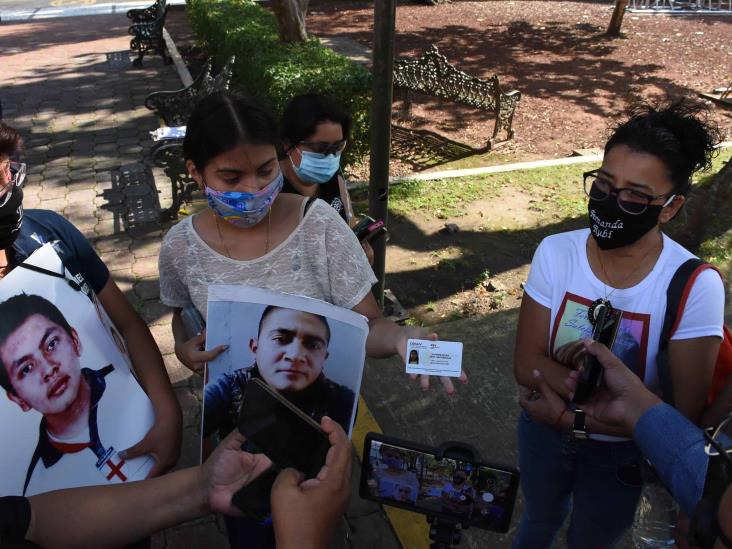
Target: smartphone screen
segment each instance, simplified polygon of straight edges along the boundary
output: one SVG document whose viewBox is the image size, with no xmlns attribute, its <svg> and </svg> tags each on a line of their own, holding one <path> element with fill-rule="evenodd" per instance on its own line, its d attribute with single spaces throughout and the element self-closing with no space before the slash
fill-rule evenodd
<svg viewBox="0 0 732 549">
<path fill-rule="evenodd" d="M 473 463 L 451 458 L 437 458 L 433 450 L 404 442 L 392 442 L 386 437 L 368 434 L 365 444 L 360 493 L 361 497 L 425 514 L 451 519 L 457 522 L 499 532 L 508 532 L 517 491 L 519 474 L 514 470 L 499 468 L 482 463 Z"/>
<path fill-rule="evenodd" d="M 304 473 L 308 479 L 315 477 L 324 464 L 330 445 L 327 435 L 316 422 L 260 380 L 254 379 L 247 383 L 239 417 L 238 428 L 240 432 L 257 446 L 280 468 L 292 467 Z"/>
</svg>

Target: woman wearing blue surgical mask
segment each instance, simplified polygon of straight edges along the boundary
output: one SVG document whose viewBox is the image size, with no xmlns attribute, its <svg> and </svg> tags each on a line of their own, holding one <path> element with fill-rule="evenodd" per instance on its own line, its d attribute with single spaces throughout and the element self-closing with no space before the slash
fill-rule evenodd
<svg viewBox="0 0 732 549">
<path fill-rule="evenodd" d="M 224 346 L 204 351 L 205 333 L 192 337 L 186 335 L 181 313 L 183 308 L 192 305 L 206 318 L 208 286 L 212 284 L 234 284 L 254 286 L 322 300 L 364 315 L 369 319 L 369 334 L 366 344 L 367 355 L 374 357 L 400 356 L 406 364 L 407 339 L 412 338 L 437 338 L 420 327 L 401 327 L 383 317 L 370 289 L 376 280 L 356 237 L 333 208 L 323 201 L 282 192 L 283 178 L 277 156 L 279 138 L 275 123 L 269 113 L 250 100 L 232 92 L 219 92 L 200 101 L 189 119 L 183 147 L 188 171 L 208 198 L 209 208 L 176 224 L 165 236 L 161 249 L 159 263 L 161 301 L 174 309 L 172 323 L 176 355 L 183 364 L 192 370 L 201 373 L 206 363 L 225 351 Z M 272 547 L 274 538 L 271 526 L 250 523 L 228 523 L 231 546 Z M 446 390 L 451 394 L 454 389 L 450 378 L 441 378 Z M 428 388 L 428 378 L 422 377 L 422 387 Z"/>
<path fill-rule="evenodd" d="M 279 160 L 284 177 L 282 192 L 320 198 L 332 206 L 350 227 L 356 226 L 357 220 L 354 216 L 345 180 L 342 174 L 340 166 L 341 155 L 346 145 L 352 122 L 351 117 L 342 106 L 327 96 L 312 93 L 295 96 L 284 110 L 281 120 L 280 127 L 284 156 Z M 373 249 L 366 241 L 362 246 L 371 264 L 373 260 Z"/>
</svg>

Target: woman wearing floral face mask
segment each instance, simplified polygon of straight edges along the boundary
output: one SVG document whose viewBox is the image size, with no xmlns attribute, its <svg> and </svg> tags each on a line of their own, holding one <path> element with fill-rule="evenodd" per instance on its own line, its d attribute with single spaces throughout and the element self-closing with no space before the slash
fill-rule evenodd
<svg viewBox="0 0 732 549">
<path fill-rule="evenodd" d="M 281 193 L 283 178 L 277 156 L 279 139 L 275 123 L 267 111 L 245 98 L 229 91 L 209 95 L 199 103 L 189 119 L 183 147 L 188 170 L 206 196 L 210 207 L 194 216 L 186 218 L 170 229 L 162 244 L 159 261 L 161 301 L 174 309 L 172 324 L 176 354 L 181 362 L 193 371 L 202 372 L 206 362 L 218 356 L 224 347 L 204 351 L 205 333 L 188 339 L 181 316 L 182 309 L 191 304 L 206 318 L 208 286 L 215 283 L 244 284 L 320 299 L 357 312 L 369 318 L 370 330 L 365 349 L 370 357 L 384 357 L 399 354 L 405 364 L 408 338 L 437 338 L 419 327 L 401 327 L 384 318 L 371 292 L 375 277 L 355 236 L 333 208 L 324 202 L 289 193 Z M 249 524 L 245 526 L 229 524 L 231 546 L 270 547 L 274 543 L 271 527 Z M 440 378 L 449 394 L 455 390 L 449 378 Z M 422 377 L 422 387 L 428 388 L 428 377 Z"/>
<path fill-rule="evenodd" d="M 280 122 L 281 137 L 285 156 L 279 161 L 284 177 L 283 192 L 319 198 L 330 204 L 351 228 L 357 224 L 352 208 L 350 197 L 340 167 L 341 154 L 346 145 L 352 122 L 351 116 L 337 103 L 327 96 L 312 93 L 295 96 L 285 109 Z M 363 242 L 362 246 L 371 264 L 373 260 L 373 250 L 368 242 Z"/>
<path fill-rule="evenodd" d="M 173 325 L 177 357 L 190 369 L 201 372 L 205 363 L 222 352 L 222 347 L 203 352 L 204 335 L 186 338 L 180 313 L 182 308 L 192 303 L 205 319 L 208 285 L 215 283 L 246 284 L 320 299 L 358 312 L 369 318 L 371 327 L 367 345 L 368 356 L 383 357 L 398 354 L 406 361 L 406 342 L 409 337 L 425 337 L 430 335 L 420 328 L 399 326 L 383 318 L 370 290 L 375 278 L 354 234 L 331 207 L 322 201 L 282 192 L 283 176 L 277 156 L 278 132 L 270 115 L 252 101 L 233 93 L 223 92 L 210 95 L 199 103 L 190 118 L 184 143 L 184 154 L 189 172 L 206 195 L 210 207 L 195 216 L 184 219 L 170 230 L 163 242 L 160 257 L 161 301 L 174 308 Z M 441 378 L 449 393 L 455 390 L 449 378 Z M 422 386 L 428 387 L 427 378 L 422 378 Z"/>
<path fill-rule="evenodd" d="M 695 256 L 661 232 L 661 227 L 677 215 L 691 186 L 692 173 L 710 166 L 717 133 L 703 121 L 701 107 L 683 100 L 662 108 L 640 107 L 631 112 L 631 118 L 617 127 L 607 143 L 601 168 L 584 174 L 585 191 L 588 197 L 588 229 L 557 234 L 544 239 L 534 255 L 520 313 L 514 362 L 515 379 L 524 387 L 538 389 L 537 370 L 563 399 L 550 402 L 534 391 L 526 397 L 537 404 L 530 417 L 525 411 L 519 420 L 519 449 L 525 507 L 513 548 L 537 548 L 551 547 L 555 536 L 572 507 L 567 542 L 568 548 L 612 547 L 632 523 L 641 488 L 639 451 L 624 430 L 589 418 L 569 403 L 569 389 L 564 383 L 568 368 L 577 368 L 583 363 L 583 339 L 589 337 L 602 307 L 619 312 L 617 335 L 611 350 L 655 392 L 660 392 L 656 362 L 669 282 L 679 266 Z M 725 294 L 721 279 L 714 270 L 704 270 L 694 281 L 668 347 L 675 406 L 692 421 L 699 421 L 710 385 L 722 334 Z"/>
</svg>

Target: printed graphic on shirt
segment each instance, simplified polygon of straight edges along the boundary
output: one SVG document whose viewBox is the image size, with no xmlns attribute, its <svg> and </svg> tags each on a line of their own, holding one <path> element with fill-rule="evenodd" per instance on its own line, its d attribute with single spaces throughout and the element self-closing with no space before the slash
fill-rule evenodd
<svg viewBox="0 0 732 549">
<path fill-rule="evenodd" d="M 613 354 L 619 358 L 642 379 L 644 379 L 647 354 L 648 338 L 650 322 L 650 315 L 646 314 L 623 311 L 620 324 L 612 350 Z M 555 320 L 550 345 L 552 356 L 556 356 L 561 348 L 580 339 L 591 337 L 592 329 L 588 316 L 588 310 L 593 301 L 581 296 L 566 292 Z"/>
</svg>

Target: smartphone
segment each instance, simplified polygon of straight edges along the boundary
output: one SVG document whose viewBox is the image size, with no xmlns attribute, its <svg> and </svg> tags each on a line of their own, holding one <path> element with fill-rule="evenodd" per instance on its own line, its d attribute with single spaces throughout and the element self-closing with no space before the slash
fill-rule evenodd
<svg viewBox="0 0 732 549">
<path fill-rule="evenodd" d="M 251 441 L 281 469 L 292 467 L 304 473 L 308 479 L 315 477 L 325 463 L 330 444 L 327 434 L 323 431 L 320 425 L 260 379 L 256 378 L 247 382 L 238 420 L 238 430 Z"/>
<path fill-rule="evenodd" d="M 377 239 L 377 238 L 386 234 L 387 230 L 382 219 L 378 221 L 371 217 L 365 216 L 354 226 L 353 231 L 360 242 L 365 242 Z"/>
<path fill-rule="evenodd" d="M 420 513 L 488 530 L 505 533 L 509 529 L 519 482 L 519 474 L 516 469 L 480 462 L 471 462 L 449 457 L 439 457 L 434 448 L 370 432 L 365 438 L 360 488 L 360 497 Z"/>
<path fill-rule="evenodd" d="M 604 369 L 595 356 L 588 354 L 584 357 L 584 362 L 577 381 L 573 402 L 579 404 L 587 402 L 603 383 Z M 622 315 L 621 311 L 616 310 L 607 305 L 599 303 L 595 312 L 596 319 L 592 334 L 592 339 L 601 343 L 611 350 L 615 340 Z"/>
<path fill-rule="evenodd" d="M 182 309 L 181 313 L 181 317 L 188 340 L 202 333 L 205 329 L 205 322 L 202 316 L 193 304 L 189 304 Z"/>
</svg>

